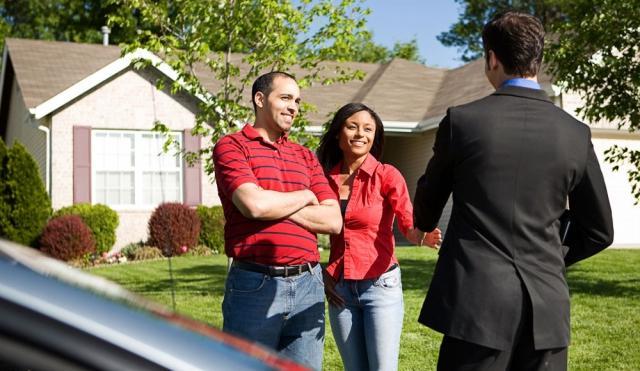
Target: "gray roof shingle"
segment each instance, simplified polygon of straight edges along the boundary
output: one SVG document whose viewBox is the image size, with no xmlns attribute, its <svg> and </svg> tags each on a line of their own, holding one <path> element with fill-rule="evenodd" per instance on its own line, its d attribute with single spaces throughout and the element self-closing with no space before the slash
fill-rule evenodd
<svg viewBox="0 0 640 371">
<path fill-rule="evenodd" d="M 105 46 L 93 44 L 88 44 L 7 38 L 4 45 L 8 50 L 18 83 L 25 102 L 28 108 L 33 108 L 54 96 L 119 58 L 121 53 L 120 49 L 116 46 Z"/>
<path fill-rule="evenodd" d="M 358 63 L 354 62 L 341 63 L 342 67 L 361 70 L 367 74 L 362 81 L 356 80 L 343 84 L 323 85 L 317 84 L 302 90 L 302 99 L 317 106 L 318 112 L 309 113 L 310 120 L 315 123 L 323 123 L 329 115 L 347 102 L 363 102 L 378 112 L 384 121 L 415 122 L 444 115 L 448 107 L 469 102 L 490 94 L 493 90 L 484 75 L 484 60 L 478 60 L 452 70 L 428 67 L 417 63 L 399 59 L 395 59 L 385 64 Z M 115 46 L 7 38 L 5 41 L 18 83 L 27 107 L 34 108 L 122 56 L 120 48 Z M 198 65 L 194 71 L 208 90 L 215 91 L 222 85 L 203 65 Z M 326 62 L 324 74 L 331 74 L 337 62 Z M 250 106 L 250 87 L 246 87 L 243 99 Z M 291 72 L 299 77 L 305 73 L 299 68 L 292 68 Z M 233 54 L 232 59 L 237 62 L 243 57 L 239 54 Z M 549 77 L 543 74 L 540 81 L 548 84 Z M 241 73 L 246 73 L 246 66 L 241 66 Z"/>
</svg>

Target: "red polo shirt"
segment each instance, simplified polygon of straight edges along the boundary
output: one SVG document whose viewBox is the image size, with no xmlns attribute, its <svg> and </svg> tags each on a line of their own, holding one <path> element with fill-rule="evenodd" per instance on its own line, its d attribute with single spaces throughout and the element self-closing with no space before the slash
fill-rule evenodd
<svg viewBox="0 0 640 371">
<path fill-rule="evenodd" d="M 225 229 L 225 250 L 228 257 L 269 265 L 294 265 L 319 261 L 316 235 L 297 224 L 287 219 L 268 221 L 255 220 L 244 217 L 232 202 L 232 194 L 243 183 L 254 183 L 266 190 L 285 192 L 310 189 L 320 202 L 327 199 L 336 199 L 316 157 L 310 150 L 298 144 L 289 142 L 285 134 L 275 143 L 266 142 L 251 125 L 247 123 L 241 131 L 224 137 L 216 144 L 213 155 L 217 187 L 226 220 Z"/>
<path fill-rule="evenodd" d="M 331 236 L 331 250 L 327 271 L 337 280 L 342 273 L 345 279 L 368 279 L 378 277 L 397 261 L 394 252 L 395 242 L 393 232 L 393 217 L 397 216 L 400 230 L 405 236 L 408 229 L 413 228 L 413 210 L 405 180 L 399 171 L 393 166 L 381 163 L 369 154 L 358 170 L 353 181 L 352 188 L 344 219 L 344 228 L 340 234 Z M 330 183 L 335 195 L 339 195 L 339 175 L 342 164 L 340 163 L 330 171 Z"/>
</svg>

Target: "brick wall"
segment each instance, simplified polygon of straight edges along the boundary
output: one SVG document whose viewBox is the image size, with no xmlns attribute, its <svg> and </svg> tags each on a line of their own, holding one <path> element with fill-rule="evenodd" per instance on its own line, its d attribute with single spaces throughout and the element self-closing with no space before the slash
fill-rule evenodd
<svg viewBox="0 0 640 371">
<path fill-rule="evenodd" d="M 56 112 L 52 113 L 52 201 L 54 210 L 73 203 L 73 125 L 88 126 L 98 129 L 152 130 L 155 120 L 161 121 L 172 130 L 182 131 L 193 126 L 198 103 L 191 96 L 184 94 L 173 96 L 166 91 L 160 91 L 155 86 L 155 81 L 160 75 L 154 70 L 135 71 L 128 69 Z M 135 242 L 147 239 L 147 222 L 152 210 L 137 210 L 117 209 L 120 217 L 120 225 L 117 231 L 117 241 L 115 247 L 119 248 L 131 242 Z M 219 204 L 216 187 L 202 170 L 202 203 L 206 205 Z M 207 141 L 203 140 L 201 145 L 208 145 Z"/>
</svg>

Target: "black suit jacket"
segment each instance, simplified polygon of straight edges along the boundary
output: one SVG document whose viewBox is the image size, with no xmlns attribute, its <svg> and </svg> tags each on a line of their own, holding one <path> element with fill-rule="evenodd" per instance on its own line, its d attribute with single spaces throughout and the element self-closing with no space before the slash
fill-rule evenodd
<svg viewBox="0 0 640 371">
<path fill-rule="evenodd" d="M 497 90 L 494 94 L 469 104 L 449 109 L 437 132 L 433 156 L 424 175 L 419 179 L 414 203 L 416 226 L 428 232 L 435 228 L 450 194 L 453 198 L 452 212 L 430 287 L 419 318 L 420 322 L 446 335 L 495 349 L 507 349 L 513 344 L 526 293 L 530 298 L 533 316 L 533 330 L 536 349 L 566 347 L 569 343 L 569 293 L 565 277 L 565 267 L 600 251 L 612 243 L 613 235 L 612 217 L 604 180 L 592 146 L 589 128 L 553 104 L 542 90 L 509 86 Z M 560 238 L 560 219 L 568 200 L 571 211 L 571 232 L 563 247 Z"/>
</svg>

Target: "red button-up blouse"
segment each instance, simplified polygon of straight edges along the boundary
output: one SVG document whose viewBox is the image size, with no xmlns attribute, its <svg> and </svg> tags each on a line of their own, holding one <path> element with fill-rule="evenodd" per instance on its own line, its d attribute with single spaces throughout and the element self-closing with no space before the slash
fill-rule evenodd
<svg viewBox="0 0 640 371">
<path fill-rule="evenodd" d="M 369 154 L 355 175 L 346 210 L 343 229 L 340 234 L 331 236 L 331 249 L 327 272 L 337 280 L 342 273 L 345 279 L 359 280 L 379 277 L 392 265 L 397 262 L 394 252 L 395 242 L 393 234 L 394 215 L 398 217 L 399 227 L 402 233 L 406 235 L 408 229 L 413 228 L 413 210 L 405 180 L 399 171 L 393 166 L 381 163 Z M 338 163 L 329 173 L 330 186 L 339 198 L 339 177 L 342 164 Z"/>
</svg>

